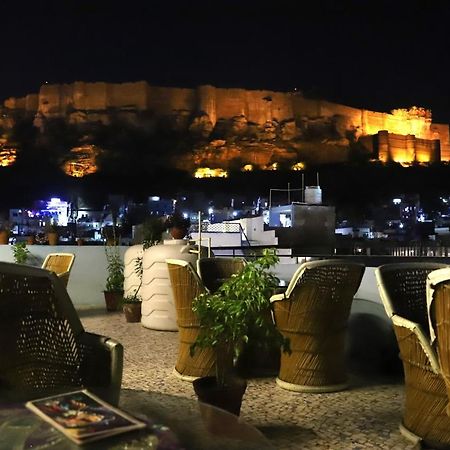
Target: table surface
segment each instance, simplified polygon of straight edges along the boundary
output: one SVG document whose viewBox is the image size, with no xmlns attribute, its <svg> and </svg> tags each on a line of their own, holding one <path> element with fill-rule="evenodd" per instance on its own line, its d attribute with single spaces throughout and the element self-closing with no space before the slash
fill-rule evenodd
<svg viewBox="0 0 450 450">
<path fill-rule="evenodd" d="M 146 449 L 165 450 L 189 449 L 196 450 L 236 449 L 243 450 L 272 450 L 273 446 L 256 428 L 242 422 L 235 416 L 217 408 L 190 400 L 173 396 L 143 391 L 122 390 L 120 408 L 149 423 L 150 430 L 139 431 L 108 438 L 83 446 L 87 449 L 134 450 Z M 81 448 L 51 426 L 20 404 L 10 405 L 2 404 L 0 408 L 0 450 L 48 449 L 73 450 Z"/>
</svg>

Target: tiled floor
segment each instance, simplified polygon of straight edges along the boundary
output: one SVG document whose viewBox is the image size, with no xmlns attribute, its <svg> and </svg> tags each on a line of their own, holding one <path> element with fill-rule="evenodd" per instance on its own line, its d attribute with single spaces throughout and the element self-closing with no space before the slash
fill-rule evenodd
<svg viewBox="0 0 450 450">
<path fill-rule="evenodd" d="M 274 378 L 250 379 L 242 407 L 241 418 L 259 429 L 273 444 L 275 448 L 282 450 L 299 449 L 303 450 L 318 449 L 350 450 L 387 449 L 409 450 L 416 447 L 401 435 L 398 428 L 402 410 L 403 388 L 401 380 L 392 378 L 378 381 L 373 378 L 351 375 L 351 389 L 339 393 L 319 394 L 305 394 L 289 392 L 278 387 Z M 116 338 L 123 344 L 125 350 L 123 388 L 150 392 L 154 395 L 175 403 L 179 409 L 191 407 L 196 401 L 191 384 L 178 379 L 172 373 L 176 358 L 179 333 L 153 331 L 133 323 L 127 323 L 122 313 L 81 314 L 86 330 Z"/>
</svg>

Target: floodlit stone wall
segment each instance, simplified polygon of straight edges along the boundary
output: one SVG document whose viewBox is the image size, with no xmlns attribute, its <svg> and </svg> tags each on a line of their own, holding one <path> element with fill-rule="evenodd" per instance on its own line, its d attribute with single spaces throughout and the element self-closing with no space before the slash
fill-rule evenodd
<svg viewBox="0 0 450 450">
<path fill-rule="evenodd" d="M 182 115 L 186 117 L 193 115 L 203 115 L 203 122 L 209 122 L 213 128 L 218 120 L 243 117 L 249 123 L 263 125 L 274 120 L 278 122 L 291 121 L 301 128 L 305 123 L 317 121 L 333 122 L 339 135 L 345 137 L 347 131 L 351 131 L 355 137 L 375 135 L 384 130 L 388 133 L 393 158 L 401 160 L 413 156 L 418 161 L 435 160 L 436 139 L 440 141 L 440 160 L 450 161 L 450 145 L 449 126 L 445 124 L 433 124 L 431 118 L 431 111 L 421 108 L 398 109 L 387 113 L 355 108 L 322 100 L 304 98 L 301 94 L 289 92 L 277 92 L 265 90 L 228 89 L 205 85 L 193 89 L 152 86 L 145 81 L 124 83 L 86 82 L 78 81 L 72 84 L 42 85 L 38 94 L 31 94 L 21 98 L 9 98 L 4 103 L 4 108 L 12 110 L 23 110 L 45 118 L 68 117 L 75 112 L 86 113 L 106 114 L 108 109 L 126 109 L 132 111 L 150 111 L 158 116 Z M 387 144 L 380 142 L 379 155 L 385 155 Z M 98 120 L 97 116 L 90 114 L 91 120 Z M 420 139 L 430 141 L 423 144 Z"/>
<path fill-rule="evenodd" d="M 381 130 L 378 134 L 378 159 L 384 162 L 391 161 L 402 163 L 409 163 L 414 161 L 424 163 L 437 162 L 441 160 L 439 140 L 428 140 L 417 138 L 413 135 L 402 135 L 390 133 Z"/>
</svg>

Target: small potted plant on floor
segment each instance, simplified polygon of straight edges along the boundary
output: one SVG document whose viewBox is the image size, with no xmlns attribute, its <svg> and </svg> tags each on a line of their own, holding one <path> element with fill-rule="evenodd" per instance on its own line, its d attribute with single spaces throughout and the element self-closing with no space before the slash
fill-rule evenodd
<svg viewBox="0 0 450 450">
<path fill-rule="evenodd" d="M 119 251 L 119 247 L 115 245 L 111 246 L 105 246 L 105 252 L 107 263 L 107 269 L 108 275 L 106 281 L 104 293 L 107 311 L 116 311 L 123 298 L 124 269 L 124 265 Z"/>
<path fill-rule="evenodd" d="M 127 322 L 131 322 L 132 323 L 136 322 L 140 322 L 141 318 L 141 306 L 142 298 L 137 294 L 138 288 L 133 295 L 124 297 L 122 301 L 122 308 Z"/>
<path fill-rule="evenodd" d="M 273 251 L 265 250 L 263 256 L 247 263 L 240 273 L 233 276 L 222 284 L 215 293 L 203 293 L 193 301 L 193 311 L 198 315 L 200 323 L 200 334 L 191 348 L 191 353 L 195 352 L 196 347 L 213 347 L 216 351 L 216 376 L 200 378 L 194 381 L 194 389 L 200 401 L 212 404 L 239 416 L 242 398 L 246 388 L 246 381 L 237 377 L 234 368 L 234 362 L 243 348 L 252 338 L 251 329 L 256 325 L 264 339 L 276 343 L 286 351 L 290 351 L 288 342 L 276 328 L 271 316 L 268 312 L 271 306 L 269 299 L 278 284 L 278 279 L 268 270 L 279 260 Z"/>
</svg>

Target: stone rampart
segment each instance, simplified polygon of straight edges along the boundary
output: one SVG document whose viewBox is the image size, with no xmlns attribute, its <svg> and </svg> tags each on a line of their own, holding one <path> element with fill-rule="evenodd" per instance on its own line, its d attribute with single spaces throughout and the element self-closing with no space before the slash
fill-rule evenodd
<svg viewBox="0 0 450 450">
<path fill-rule="evenodd" d="M 387 113 L 355 108 L 322 100 L 308 99 L 298 94 L 264 90 L 228 89 L 205 85 L 194 89 L 151 86 L 145 81 L 125 83 L 86 82 L 78 81 L 72 84 L 46 85 L 41 86 L 39 94 L 33 94 L 20 98 L 9 98 L 4 103 L 5 109 L 24 110 L 47 118 L 58 117 L 66 117 L 74 111 L 105 111 L 112 108 L 142 111 L 148 110 L 157 115 L 170 115 L 181 111 L 185 114 L 206 113 L 213 127 L 219 119 L 230 119 L 237 116 L 245 116 L 246 120 L 261 125 L 273 120 L 280 122 L 294 119 L 299 127 L 304 121 L 319 119 L 334 120 L 339 118 L 340 127 L 354 132 L 355 136 L 374 135 L 383 130 L 393 135 L 414 135 L 417 139 L 440 140 L 442 149 L 446 152 L 443 160 L 449 160 L 448 150 L 450 143 L 448 124 L 432 124 L 431 119 L 431 112 L 422 108 L 400 109 Z M 422 156 L 428 152 L 424 150 Z"/>
<path fill-rule="evenodd" d="M 378 160 L 385 162 L 392 161 L 400 163 L 410 163 L 415 161 L 421 163 L 437 162 L 443 159 L 440 153 L 440 144 L 438 140 L 429 140 L 417 138 L 413 135 L 402 135 L 390 133 L 381 130 L 378 134 Z"/>
</svg>

